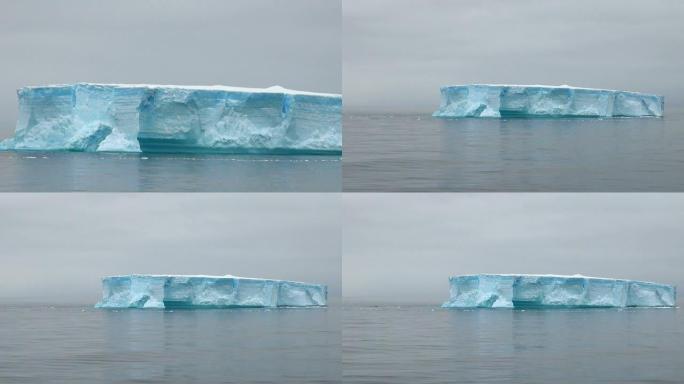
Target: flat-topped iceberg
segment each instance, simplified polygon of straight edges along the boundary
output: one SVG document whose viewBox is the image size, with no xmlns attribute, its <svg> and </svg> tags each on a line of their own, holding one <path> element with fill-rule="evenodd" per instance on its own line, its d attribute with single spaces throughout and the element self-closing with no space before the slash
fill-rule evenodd
<svg viewBox="0 0 684 384">
<path fill-rule="evenodd" d="M 327 286 L 290 281 L 239 277 L 227 275 L 223 276 L 183 275 L 124 275 L 122 276 L 111 276 L 103 278 L 103 296 L 101 301 L 96 304 L 96 308 L 231 308 L 250 307 L 254 308 L 265 307 L 269 308 L 282 307 L 308 307 L 325 306 L 327 302 Z"/>
<path fill-rule="evenodd" d="M 448 118 L 471 117 L 566 117 L 640 117 L 651 116 L 662 117 L 664 109 L 664 97 L 655 95 L 632 92 L 573 87 L 565 85 L 559 86 L 527 85 L 496 85 L 475 84 L 467 85 L 446 86 L 441 88 L 441 105 L 432 116 Z"/>
<path fill-rule="evenodd" d="M 341 95 L 289 90 L 281 87 L 260 89 L 219 86 L 180 86 L 77 83 L 79 84 L 27 87 L 18 90 L 19 116 L 14 136 L 1 142 L 0 149 L 25 150 L 109 151 L 124 152 L 205 152 L 242 153 L 295 153 L 340 154 L 342 146 L 341 123 Z"/>
<path fill-rule="evenodd" d="M 673 307 L 676 302 L 676 290 L 675 286 L 646 282 L 616 279 L 587 277 L 579 275 L 568 276 L 558 275 L 519 275 L 497 274 L 450 276 L 450 299 L 442 305 L 446 308 L 584 308 L 601 307 L 605 308 L 616 307 Z"/>
</svg>

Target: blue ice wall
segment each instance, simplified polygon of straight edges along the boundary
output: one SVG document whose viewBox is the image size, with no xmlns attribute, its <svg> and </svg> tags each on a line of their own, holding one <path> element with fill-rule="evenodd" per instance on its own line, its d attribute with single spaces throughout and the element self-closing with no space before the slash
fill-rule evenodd
<svg viewBox="0 0 684 384">
<path fill-rule="evenodd" d="M 475 84 L 471 85 L 445 86 L 441 88 L 441 103 L 439 109 L 432 115 L 436 117 L 490 117 L 494 118 L 507 117 L 639 117 L 651 116 L 662 117 L 664 112 L 664 97 L 642 93 L 561 86 L 495 85 Z"/>
<path fill-rule="evenodd" d="M 325 285 L 278 280 L 247 278 L 231 276 L 133 275 L 104 277 L 103 282 L 103 298 L 95 307 L 102 308 L 228 308 L 251 307 L 311 307 L 327 305 L 327 289 Z"/>
<path fill-rule="evenodd" d="M 639 281 L 586 277 L 578 275 L 572 276 L 548 275 L 507 275 L 483 274 L 450 277 L 450 299 L 442 305 L 447 308 L 525 308 L 622 307 L 671 307 L 676 305 L 676 290 L 674 286 Z"/>
<path fill-rule="evenodd" d="M 18 92 L 19 104 L 19 116 L 14 137 L 7 139 L 0 143 L 0 149 L 140 152 L 284 153 L 340 154 L 342 149 L 341 118 L 341 96 L 288 90 L 280 87 L 257 89 L 216 86 L 201 87 L 187 86 L 128 85 L 79 83 L 72 85 L 21 88 Z"/>
</svg>

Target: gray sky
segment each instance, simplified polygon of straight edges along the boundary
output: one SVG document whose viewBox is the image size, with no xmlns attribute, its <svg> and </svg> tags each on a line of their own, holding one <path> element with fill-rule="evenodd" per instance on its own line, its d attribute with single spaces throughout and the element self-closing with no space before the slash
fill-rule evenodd
<svg viewBox="0 0 684 384">
<path fill-rule="evenodd" d="M 341 195 L 335 194 L 90 194 L 3 194 L 0 205 L 3 218 L 0 230 L 0 301 L 74 302 L 95 303 L 101 296 L 101 277 L 105 275 L 134 273 L 179 274 L 230 274 L 242 276 L 287 279 L 329 284 L 329 298 L 340 297 Z"/>
<path fill-rule="evenodd" d="M 443 85 L 470 83 L 558 84 L 639 91 L 666 95 L 666 105 L 683 104 L 684 32 L 684 2 L 667 0 L 579 0 L 575 1 L 537 0 L 448 1 L 444 0 L 343 0 L 343 83 L 346 111 L 433 112 L 439 104 L 439 87 Z"/>
<path fill-rule="evenodd" d="M 199 85 L 216 84 L 258 87 L 279 85 L 294 89 L 341 93 L 341 0 L 229 0 L 186 1 L 182 0 L 129 0 L 103 1 L 75 0 L 56 1 L 28 0 L 3 0 L 0 22 L 0 137 L 7 137 L 14 129 L 17 114 L 16 89 L 22 86 L 56 83 L 90 82 L 146 83 Z"/>
<path fill-rule="evenodd" d="M 684 219 L 684 194 L 467 194 L 344 194 L 343 293 L 345 300 L 367 302 L 441 303 L 448 298 L 448 279 L 450 275 L 481 273 L 541 273 L 576 274 L 655 281 L 684 287 L 684 237 L 681 232 Z"/>
</svg>

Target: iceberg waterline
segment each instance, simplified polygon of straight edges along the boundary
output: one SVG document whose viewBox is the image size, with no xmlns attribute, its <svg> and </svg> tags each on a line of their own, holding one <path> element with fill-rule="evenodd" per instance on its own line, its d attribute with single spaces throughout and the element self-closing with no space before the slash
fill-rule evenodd
<svg viewBox="0 0 684 384">
<path fill-rule="evenodd" d="M 558 117 L 642 117 L 649 116 L 662 117 L 664 112 L 664 100 L 662 96 L 633 92 L 574 87 L 568 86 L 472 84 L 466 85 L 445 86 L 441 88 L 441 103 L 439 109 L 433 113 L 434 117 L 454 118 L 459 117 L 531 117 L 535 116 Z"/>
<path fill-rule="evenodd" d="M 568 276 L 558 275 L 521 275 L 481 274 L 479 275 L 466 275 L 450 277 L 450 299 L 441 306 L 448 308 L 583 308 L 600 307 L 604 308 L 617 307 L 673 307 L 676 302 L 676 287 L 669 285 L 638 281 L 605 278 L 587 277 L 579 275 Z"/>
<path fill-rule="evenodd" d="M 296 91 L 278 87 L 261 89 L 220 86 L 180 86 L 77 83 L 79 84 L 27 87 L 18 90 L 19 115 L 14 136 L 1 142 L 0 149 L 139 152 L 295 153 L 340 154 L 342 149 L 341 116 L 342 99 L 340 95 Z"/>
<path fill-rule="evenodd" d="M 301 307 L 327 306 L 327 287 L 323 285 L 281 280 L 247 278 L 228 275 L 222 276 L 188 275 L 124 275 L 103 277 L 103 296 L 101 301 L 96 304 L 96 308 L 233 308 L 248 307 L 252 308 Z"/>
</svg>

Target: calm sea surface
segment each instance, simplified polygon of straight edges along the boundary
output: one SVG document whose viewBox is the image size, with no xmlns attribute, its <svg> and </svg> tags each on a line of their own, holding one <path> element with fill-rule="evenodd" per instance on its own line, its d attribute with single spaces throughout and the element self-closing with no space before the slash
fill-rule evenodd
<svg viewBox="0 0 684 384">
<path fill-rule="evenodd" d="M 156 191 L 161 192 L 339 192 L 341 188 L 341 161 L 339 156 L 301 156 L 297 155 L 279 156 L 257 155 L 181 154 L 127 154 L 60 152 L 0 152 L 0 192 L 60 192 L 83 191 L 118 192 Z"/>
<path fill-rule="evenodd" d="M 681 383 L 684 379 L 684 317 L 679 309 L 583 310 L 448 310 L 425 306 L 388 306 L 374 307 L 349 305 L 344 307 L 343 338 L 343 367 L 344 383 L 527 383 Z"/>
<path fill-rule="evenodd" d="M 0 305 L 0 383 L 277 383 L 339 383 L 341 375 L 340 334 L 340 308 L 330 307 L 326 309 L 234 310 L 199 310 L 191 311 L 131 310 L 115 311 L 93 309 L 89 306 L 24 306 Z"/>
<path fill-rule="evenodd" d="M 666 108 L 665 118 L 568 119 L 437 119 L 427 115 L 344 115 L 344 131 L 343 181 L 345 191 L 631 191 L 684 191 L 684 108 Z"/>
</svg>

